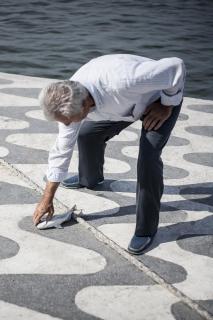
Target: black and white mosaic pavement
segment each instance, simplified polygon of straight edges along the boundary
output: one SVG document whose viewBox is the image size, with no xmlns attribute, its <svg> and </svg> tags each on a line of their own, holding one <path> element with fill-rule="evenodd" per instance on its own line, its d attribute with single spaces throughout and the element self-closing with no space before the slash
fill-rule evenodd
<svg viewBox="0 0 213 320">
<path fill-rule="evenodd" d="M 88 231 L 78 224 L 69 222 L 62 230 L 39 231 L 32 224 L 32 214 L 40 196 L 28 185 L 7 168 L 1 165 L 0 174 L 0 319 L 16 319 L 18 314 L 23 319 L 133 319 L 194 319 L 203 319 L 195 311 L 191 309 L 170 292 L 156 283 L 107 246 L 100 242 Z M 137 258 L 187 296 L 198 303 L 210 313 L 213 312 L 213 292 L 211 283 L 213 276 L 213 225 L 212 221 L 213 203 L 213 129 L 213 105 L 212 101 L 185 98 L 179 118 L 170 138 L 163 151 L 165 190 L 162 198 L 159 229 L 151 249 Z M 59 200 L 69 207 L 76 203 L 78 207 L 83 209 L 83 218 L 125 249 L 134 231 L 135 221 L 135 201 L 136 167 L 141 124 L 139 120 L 109 142 L 106 151 L 104 184 L 93 190 L 84 189 L 70 190 L 59 188 L 56 195 Z M 43 176 L 46 170 L 48 153 L 57 135 L 57 124 L 46 122 L 38 105 L 37 96 L 42 87 L 52 80 L 0 73 L 0 157 L 12 164 L 38 184 L 44 188 Z M 78 166 L 78 151 L 76 147 L 70 166 L 70 173 L 76 173 Z"/>
</svg>

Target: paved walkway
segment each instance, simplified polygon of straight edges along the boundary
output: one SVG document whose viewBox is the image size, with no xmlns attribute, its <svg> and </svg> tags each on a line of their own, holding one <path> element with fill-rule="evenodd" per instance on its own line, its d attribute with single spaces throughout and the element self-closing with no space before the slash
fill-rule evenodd
<svg viewBox="0 0 213 320">
<path fill-rule="evenodd" d="M 0 319 L 12 320 L 17 319 L 67 319 L 144 320 L 180 319 L 189 320 L 212 319 L 213 307 L 213 291 L 211 282 L 213 278 L 213 251 L 212 247 L 213 231 L 212 222 L 213 200 L 213 152 L 213 105 L 212 101 L 185 98 L 178 121 L 163 152 L 165 187 L 161 208 L 159 230 L 151 248 L 143 255 L 136 257 L 129 255 L 125 249 L 133 233 L 135 222 L 135 200 L 136 168 L 141 122 L 136 122 L 110 141 L 106 150 L 105 183 L 94 190 L 67 190 L 59 187 L 56 196 L 56 213 L 64 212 L 76 204 L 79 209 L 83 209 L 83 214 L 76 218 L 78 222 L 67 223 L 63 229 L 40 231 L 32 225 L 32 216 L 36 203 L 39 201 L 44 183 L 42 179 L 47 166 L 48 151 L 53 143 L 57 133 L 56 123 L 46 122 L 38 105 L 37 97 L 41 88 L 51 80 L 0 73 L 0 159 L 0 209 Z M 78 164 L 78 152 L 76 148 L 69 168 L 71 173 L 76 173 Z"/>
</svg>

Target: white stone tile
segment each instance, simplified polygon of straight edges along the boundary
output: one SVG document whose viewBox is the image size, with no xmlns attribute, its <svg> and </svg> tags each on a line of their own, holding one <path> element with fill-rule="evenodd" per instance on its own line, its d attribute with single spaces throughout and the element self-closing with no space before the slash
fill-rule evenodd
<svg viewBox="0 0 213 320">
<path fill-rule="evenodd" d="M 125 173 L 129 171 L 130 171 L 131 167 L 130 166 L 127 162 L 121 160 L 108 157 L 105 157 L 104 169 L 104 173 L 113 173 L 117 174 L 121 173 Z"/>
<path fill-rule="evenodd" d="M 101 213 L 101 215 L 108 215 L 115 214 L 119 211 L 120 207 L 119 204 L 112 200 L 97 196 L 87 193 L 85 193 L 75 190 L 60 188 L 58 188 L 56 195 L 58 199 L 68 206 L 68 207 L 72 207 L 75 203 L 76 204 L 78 209 L 82 209 L 84 214 L 86 215 L 95 214 Z"/>
<path fill-rule="evenodd" d="M 174 318 L 171 312 L 171 305 L 179 301 L 179 299 L 173 295 L 167 290 L 158 285 L 148 286 L 118 286 L 93 286 L 87 287 L 78 292 L 75 298 L 75 303 L 82 311 L 105 320 L 127 320 L 131 319 L 138 320 L 144 319 L 151 320 L 173 320 Z"/>
<path fill-rule="evenodd" d="M 108 237 L 114 241 L 120 246 L 126 250 L 131 239 L 134 234 L 135 230 L 135 223 L 115 223 L 113 224 L 105 224 L 98 227 L 98 229 Z"/>
<path fill-rule="evenodd" d="M 109 141 L 123 142 L 127 142 L 136 141 L 138 139 L 138 135 L 135 133 L 131 131 L 127 130 L 123 130 L 119 133 L 120 134 L 115 136 Z"/>
<path fill-rule="evenodd" d="M 42 110 L 33 110 L 26 112 L 25 115 L 30 118 L 36 119 L 38 120 L 47 121 L 46 118 L 45 118 Z"/>
<path fill-rule="evenodd" d="M 35 320 L 61 320 L 61 318 L 59 318 L 53 317 L 47 314 L 42 313 L 34 310 L 23 307 L 10 303 L 4 301 L 0 301 L 0 319 L 3 320 L 28 320 L 26 319 Z"/>
<path fill-rule="evenodd" d="M 16 185 L 28 188 L 30 188 L 26 182 L 21 179 L 18 179 L 16 174 L 8 170 L 8 168 L 0 164 L 0 182 L 10 183 L 12 188 L 12 185 Z"/>
<path fill-rule="evenodd" d="M 96 214 L 100 212 L 107 214 L 115 214 L 119 211 L 120 207 L 118 203 L 109 199 L 93 195 L 94 194 L 85 193 L 78 190 L 82 189 L 67 189 L 59 187 L 56 193 L 56 197 L 66 205 L 71 208 L 75 203 L 78 209 L 82 209 L 84 214 Z M 36 164 L 17 164 L 16 167 L 23 172 L 35 182 L 40 186 L 44 187 L 45 183 L 43 179 L 44 174 L 47 167 L 46 165 Z"/>
<path fill-rule="evenodd" d="M 201 255 L 196 254 L 189 251 L 186 251 L 179 247 L 175 241 L 172 242 L 162 243 L 156 248 L 151 251 L 148 255 L 155 257 L 174 263 L 178 264 L 184 268 L 187 273 L 187 277 L 185 281 L 175 284 L 175 287 L 192 299 L 199 300 L 204 300 L 213 299 L 213 292 L 209 280 L 213 278 L 213 259 L 209 257 Z"/>
<path fill-rule="evenodd" d="M 9 150 L 7 148 L 0 146 L 0 157 L 2 157 L 2 158 L 8 155 L 9 154 Z"/>
<path fill-rule="evenodd" d="M 160 224 L 159 227 L 165 227 L 164 229 L 157 233 L 156 240 L 159 238 L 160 244 L 156 247 L 145 254 L 147 255 L 161 259 L 181 266 L 187 271 L 187 277 L 185 281 L 175 284 L 176 287 L 192 299 L 199 300 L 213 299 L 213 292 L 209 280 L 213 278 L 213 259 L 209 257 L 193 253 L 180 248 L 176 242 L 176 238 L 181 235 L 181 230 L 177 229 L 176 235 L 173 235 L 174 239 L 169 241 L 162 239 L 167 239 L 167 232 L 170 231 L 166 227 L 172 225 L 170 222 L 166 224 Z M 118 224 L 106 224 L 99 227 L 98 229 L 115 242 L 125 249 L 127 249 L 129 243 L 134 233 L 135 227 L 135 223 L 120 223 Z M 210 212 L 191 212 L 185 221 L 194 221 L 194 226 L 196 226 L 196 221 L 197 221 L 210 215 Z M 183 229 L 182 234 L 183 236 L 185 231 Z M 193 234 L 193 228 L 190 233 Z"/>
<path fill-rule="evenodd" d="M 26 121 L 25 121 L 18 119 L 2 116 L 0 116 L 0 129 L 7 130 L 15 130 L 27 128 L 29 127 L 29 123 Z"/>
<path fill-rule="evenodd" d="M 16 95 L 8 94 L 7 94 L 0 92 L 0 107 L 28 107 L 37 106 L 38 108 L 39 103 L 37 99 L 25 97 L 21 97 Z"/>
<path fill-rule="evenodd" d="M 169 151 L 169 148 L 165 148 L 161 156 L 164 163 L 164 165 L 172 166 L 178 168 L 186 170 L 189 174 L 189 175 L 185 177 L 180 180 L 177 175 L 177 179 L 169 179 L 169 184 L 177 184 L 177 183 L 182 185 L 195 183 L 212 182 L 213 178 L 213 172 L 212 167 L 205 166 L 201 164 L 199 164 L 193 163 L 188 161 L 183 158 L 184 154 L 196 152 L 200 152 L 201 148 L 199 150 L 199 146 L 197 146 L 196 150 L 194 147 L 192 150 L 192 144 L 190 147 L 186 146 L 180 147 L 178 148 L 178 152 L 175 152 L 175 148 L 173 146 Z"/>
<path fill-rule="evenodd" d="M 29 148 L 38 150 L 42 150 L 49 151 L 53 145 L 56 139 L 57 134 L 33 134 L 27 133 L 29 134 L 23 133 L 19 133 L 15 134 L 12 134 L 8 136 L 7 135 L 6 141 L 12 144 L 13 144 Z"/>
<path fill-rule="evenodd" d="M 23 172 L 26 176 L 39 185 L 39 186 L 43 187 L 47 184 L 43 181 L 43 178 L 46 172 L 48 165 L 46 164 L 14 164 L 14 165 L 19 171 Z"/>
<path fill-rule="evenodd" d="M 18 134 L 14 134 L 7 136 L 6 141 L 6 142 L 17 145 L 29 148 L 31 149 L 42 150 L 49 152 L 54 144 L 56 139 L 57 134 L 24 134 L 20 133 Z M 128 163 L 121 160 L 108 157 L 105 157 L 104 170 L 105 173 L 123 173 L 128 172 L 131 168 L 129 164 Z M 73 154 L 71 161 L 71 171 L 73 171 L 77 172 L 78 170 L 78 155 L 76 151 L 74 151 Z"/>
<path fill-rule="evenodd" d="M 1 87 L 9 87 L 14 88 L 12 87 L 19 88 L 30 88 L 28 87 L 35 88 L 40 88 L 52 82 L 56 82 L 59 80 L 55 79 L 50 79 L 46 78 L 34 77 L 24 75 L 12 74 L 0 72 L 0 78 L 13 81 L 13 83 L 4 85 L 1 85 Z"/>
<path fill-rule="evenodd" d="M 88 274 L 97 272 L 104 269 L 106 265 L 106 261 L 103 256 L 96 252 L 76 245 L 64 243 L 50 238 L 45 238 L 38 234 L 26 231 L 19 228 L 18 223 L 25 217 L 32 216 L 36 205 L 29 205 L 18 204 L 14 205 L 0 205 L 0 235 L 8 238 L 18 243 L 20 248 L 18 252 L 15 256 L 6 259 L 0 260 L 0 274 Z"/>
<path fill-rule="evenodd" d="M 128 157 L 137 159 L 138 157 L 139 150 L 139 146 L 127 146 L 122 148 L 122 152 L 124 155 Z"/>
</svg>

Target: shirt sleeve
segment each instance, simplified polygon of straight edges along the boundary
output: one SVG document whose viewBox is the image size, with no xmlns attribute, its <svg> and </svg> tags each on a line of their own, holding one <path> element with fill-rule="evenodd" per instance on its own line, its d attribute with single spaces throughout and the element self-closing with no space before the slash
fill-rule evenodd
<svg viewBox="0 0 213 320">
<path fill-rule="evenodd" d="M 131 92 L 141 94 L 150 92 L 156 90 L 160 90 L 161 104 L 171 106 L 175 106 L 180 104 L 183 98 L 184 85 L 185 81 L 186 71 L 185 65 L 182 59 L 175 57 L 165 58 L 157 60 L 146 61 L 142 63 L 137 65 L 134 71 L 132 81 L 128 82 L 128 87 L 127 89 Z"/>
<path fill-rule="evenodd" d="M 48 162 L 48 169 L 46 173 L 47 180 L 53 182 L 60 182 L 64 180 L 67 176 L 69 166 L 73 152 L 74 148 L 79 132 L 81 126 L 83 122 L 83 120 L 79 122 L 72 122 L 68 127 L 62 123 L 58 122 L 59 132 L 55 142 L 49 153 Z"/>
</svg>

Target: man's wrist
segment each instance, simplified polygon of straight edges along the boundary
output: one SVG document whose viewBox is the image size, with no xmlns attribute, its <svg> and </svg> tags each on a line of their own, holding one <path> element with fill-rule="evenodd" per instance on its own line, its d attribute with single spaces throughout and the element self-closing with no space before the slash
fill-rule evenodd
<svg viewBox="0 0 213 320">
<path fill-rule="evenodd" d="M 169 109 L 175 107 L 174 105 L 165 105 L 161 104 L 161 106 L 166 107 Z"/>
<path fill-rule="evenodd" d="M 43 199 L 51 201 L 53 200 L 55 193 L 60 183 L 61 182 L 50 182 L 48 181 L 46 185 L 46 187 L 43 195 Z"/>
</svg>

